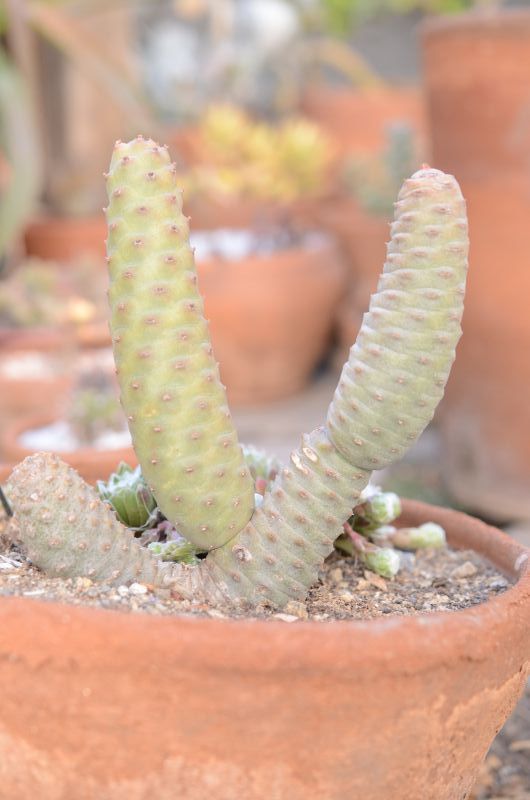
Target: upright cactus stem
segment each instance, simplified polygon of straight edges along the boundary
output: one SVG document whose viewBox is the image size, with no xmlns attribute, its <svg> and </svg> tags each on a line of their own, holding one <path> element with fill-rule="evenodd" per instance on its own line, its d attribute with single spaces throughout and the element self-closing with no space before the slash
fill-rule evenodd
<svg viewBox="0 0 530 800">
<path fill-rule="evenodd" d="M 107 211 L 109 232 L 107 245 L 110 280 L 111 330 L 122 403 L 127 416 L 135 450 L 144 476 L 155 495 L 160 509 L 196 547 L 207 551 L 232 539 L 250 519 L 254 506 L 254 485 L 239 445 L 211 347 L 207 321 L 203 317 L 203 301 L 198 291 L 197 274 L 189 241 L 188 220 L 182 214 L 182 199 L 168 152 L 153 141 L 139 137 L 129 143 L 116 143 L 107 180 L 109 203 Z"/>
<path fill-rule="evenodd" d="M 253 483 L 234 432 L 211 350 L 179 195 L 166 151 L 150 141 L 139 139 L 116 148 L 109 175 L 109 253 L 111 280 L 112 331 L 123 404 L 129 419 L 136 453 L 161 509 L 194 546 L 213 550 L 195 567 L 168 565 L 173 570 L 152 575 L 153 582 L 173 582 L 181 592 L 212 600 L 257 603 L 263 600 L 282 606 L 290 599 L 303 599 L 366 486 L 372 472 L 399 458 L 426 427 L 442 394 L 459 339 L 468 251 L 465 205 L 455 178 L 426 166 L 406 181 L 399 195 L 384 271 L 344 368 L 324 425 L 305 435 L 286 468 L 281 469 L 253 513 Z M 76 480 L 68 473 L 35 456 L 32 462 L 14 473 L 8 486 L 21 529 L 26 525 L 27 543 L 37 564 L 46 568 L 56 562 L 50 547 L 60 548 L 61 574 L 81 575 L 88 559 L 79 542 L 106 542 L 107 533 L 98 533 L 100 517 L 110 532 L 109 507 L 100 512 L 97 498 L 88 495 L 90 515 L 77 521 L 70 554 L 50 541 L 51 498 L 60 474 L 64 485 Z M 149 575 L 155 567 L 135 550 L 125 569 Z M 112 548 L 113 563 L 103 560 L 100 574 L 107 576 L 121 570 L 121 545 Z M 68 518 L 61 498 L 55 494 L 63 538 L 68 536 Z M 38 513 L 32 495 L 44 501 L 45 516 Z M 115 529 L 125 552 L 123 526 Z M 389 575 L 396 566 L 385 562 Z M 383 552 L 363 544 L 370 553 Z"/>
<path fill-rule="evenodd" d="M 435 169 L 423 168 L 406 181 L 399 195 L 385 267 L 356 341 L 351 350 L 328 413 L 327 423 L 331 439 L 343 455 L 365 469 L 381 469 L 401 457 L 430 421 L 442 396 L 461 332 L 460 324 L 463 307 L 468 246 L 465 204 L 455 179 Z"/>
</svg>

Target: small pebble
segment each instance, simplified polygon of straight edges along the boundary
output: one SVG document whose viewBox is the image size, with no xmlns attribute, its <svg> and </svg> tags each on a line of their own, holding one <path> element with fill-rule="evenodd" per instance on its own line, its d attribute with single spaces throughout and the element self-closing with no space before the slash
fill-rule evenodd
<svg viewBox="0 0 530 800">
<path fill-rule="evenodd" d="M 129 593 L 129 587 L 128 587 L 124 585 L 119 585 L 116 590 L 117 592 L 120 597 L 126 597 Z"/>
<path fill-rule="evenodd" d="M 335 569 L 330 570 L 329 575 L 330 578 L 333 582 L 338 583 L 342 581 L 343 579 L 343 573 L 342 569 L 338 568 L 333 568 Z"/>
<path fill-rule="evenodd" d="M 129 588 L 129 592 L 134 595 L 143 595 L 147 593 L 148 589 L 146 585 L 141 583 L 133 582 Z"/>
<path fill-rule="evenodd" d="M 299 618 L 304 619 L 308 619 L 308 613 L 307 608 L 305 604 L 297 601 L 289 601 L 284 608 L 284 612 L 289 615 L 292 615 Z"/>
<path fill-rule="evenodd" d="M 299 620 L 299 617 L 295 616 L 295 615 L 283 613 L 277 613 L 273 615 L 274 618 L 288 623 L 295 622 Z"/>
<path fill-rule="evenodd" d="M 218 619 L 226 619 L 226 615 L 224 614 L 220 611 L 214 608 L 211 608 L 206 612 L 210 617 Z"/>
<path fill-rule="evenodd" d="M 477 568 L 474 564 L 469 561 L 467 561 L 453 569 L 451 573 L 451 577 L 458 579 L 462 579 L 474 576 L 477 572 Z"/>
</svg>

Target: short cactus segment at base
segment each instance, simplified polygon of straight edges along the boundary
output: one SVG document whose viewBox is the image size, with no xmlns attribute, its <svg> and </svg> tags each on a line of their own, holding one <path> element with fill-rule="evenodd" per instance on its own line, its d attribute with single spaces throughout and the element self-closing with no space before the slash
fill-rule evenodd
<svg viewBox="0 0 530 800">
<path fill-rule="evenodd" d="M 203 302 L 197 288 L 197 273 L 189 240 L 188 220 L 182 214 L 182 198 L 167 150 L 140 136 L 129 143 L 117 143 L 107 178 L 109 201 L 107 213 L 109 232 L 107 247 L 110 278 L 111 330 L 122 403 L 128 419 L 135 450 L 145 479 L 154 492 L 160 509 L 196 547 L 206 550 L 223 544 L 237 534 L 250 519 L 254 506 L 254 484 L 239 446 L 211 346 L 208 325 L 203 315 Z"/>
<path fill-rule="evenodd" d="M 37 453 L 28 457 L 15 468 L 6 486 L 6 490 L 16 509 L 15 518 L 19 538 L 30 560 L 50 577 L 85 577 L 115 585 L 136 581 L 159 586 L 172 586 L 183 596 L 205 600 L 217 598 L 215 587 L 209 586 L 209 578 L 200 567 L 190 567 L 185 564 L 164 563 L 156 558 L 148 549 L 139 545 L 132 532 L 118 521 L 111 506 L 100 499 L 96 491 L 56 455 L 48 453 Z"/>
<path fill-rule="evenodd" d="M 224 393 L 218 381 L 195 284 L 191 254 L 168 159 L 154 143 L 138 141 L 117 149 L 111 169 L 110 254 L 112 275 L 111 298 L 116 361 L 137 454 L 161 509 L 195 547 L 214 548 L 197 567 L 156 563 L 146 550 L 138 566 L 137 552 L 129 556 L 123 538 L 125 529 L 109 516 L 113 512 L 59 466 L 50 471 L 41 459 L 14 472 L 8 487 L 19 521 L 27 523 L 26 538 L 30 552 L 37 553 L 37 539 L 43 540 L 37 565 L 71 576 L 89 574 L 106 577 L 123 568 L 97 555 L 97 564 L 89 562 L 84 544 L 103 519 L 105 529 L 117 532 L 112 553 L 137 580 L 139 568 L 154 572 L 151 582 L 173 583 L 181 593 L 213 601 L 284 604 L 291 599 L 303 599 L 352 511 L 360 502 L 373 469 L 389 464 L 403 454 L 429 422 L 445 385 L 459 336 L 467 260 L 467 227 L 464 203 L 456 179 L 427 167 L 405 182 L 398 201 L 385 268 L 328 411 L 327 424 L 304 436 L 288 465 L 280 470 L 252 515 L 254 486 L 229 420 Z M 91 511 L 86 520 L 69 524 L 58 478 L 64 486 L 72 486 Z M 59 514 L 57 555 L 53 552 L 51 518 Z M 374 565 L 391 573 L 396 568 L 388 554 Z M 386 512 L 373 506 L 369 514 L 383 520 Z"/>
</svg>

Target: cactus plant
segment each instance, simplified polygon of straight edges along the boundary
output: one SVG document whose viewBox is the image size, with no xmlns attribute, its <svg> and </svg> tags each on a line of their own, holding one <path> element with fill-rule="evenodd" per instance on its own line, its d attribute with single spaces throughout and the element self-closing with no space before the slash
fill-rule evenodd
<svg viewBox="0 0 530 800">
<path fill-rule="evenodd" d="M 427 425 L 443 392 L 460 334 L 468 246 L 465 205 L 455 178 L 425 166 L 405 182 L 399 194 L 384 271 L 336 389 L 324 425 L 303 436 L 288 465 L 280 470 L 257 509 L 253 507 L 253 482 L 234 432 L 209 342 L 179 191 L 167 151 L 140 137 L 129 144 L 117 143 L 109 176 L 109 256 L 111 279 L 112 332 L 122 397 L 140 464 L 162 510 L 193 545 L 211 551 L 196 567 L 158 562 L 135 543 L 96 496 L 71 470 L 51 456 L 33 455 L 14 470 L 7 487 L 24 540 L 37 566 L 67 575 L 91 574 L 122 582 L 127 574 L 151 583 L 172 583 L 177 591 L 209 601 L 258 603 L 265 600 L 281 606 L 291 599 L 303 599 L 375 469 L 381 469 L 401 456 Z M 83 520 L 77 518 L 80 505 L 86 510 Z"/>
</svg>

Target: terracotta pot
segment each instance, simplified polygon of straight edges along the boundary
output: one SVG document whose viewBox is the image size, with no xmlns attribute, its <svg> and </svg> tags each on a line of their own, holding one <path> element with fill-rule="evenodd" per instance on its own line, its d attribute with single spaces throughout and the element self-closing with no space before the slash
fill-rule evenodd
<svg viewBox="0 0 530 800">
<path fill-rule="evenodd" d="M 425 114 L 421 92 L 415 87 L 389 87 L 362 89 L 331 88 L 321 84 L 315 84 L 307 92 L 303 100 L 302 108 L 305 114 L 319 124 L 334 140 L 343 154 L 354 152 L 376 154 L 386 146 L 386 132 L 389 124 L 398 121 L 405 121 L 410 123 L 422 145 L 426 134 Z"/>
<path fill-rule="evenodd" d="M 469 281 L 463 325 L 464 333 L 442 408 L 443 458 L 446 479 L 453 494 L 462 503 L 498 519 L 530 518 L 530 442 L 526 433 L 530 428 L 530 318 L 527 299 L 530 295 L 528 256 L 530 249 L 530 147 L 528 134 L 530 119 L 530 12 L 500 12 L 483 15 L 471 14 L 437 22 L 426 29 L 424 39 L 427 91 L 432 120 L 434 165 L 457 175 L 467 200 L 471 245 Z"/>
<path fill-rule="evenodd" d="M 334 310 L 343 290 L 345 278 L 344 267 L 333 244 L 326 240 L 316 247 L 287 249 L 270 255 L 258 255 L 235 261 L 227 261 L 217 258 L 198 262 L 199 288 L 205 299 L 205 313 L 210 322 L 213 347 L 220 366 L 222 378 L 227 387 L 229 400 L 235 404 L 257 404 L 284 397 L 303 388 L 316 364 L 325 353 L 331 332 Z"/>
<path fill-rule="evenodd" d="M 33 256 L 66 264 L 74 263 L 84 256 L 91 257 L 105 266 L 105 242 L 107 234 L 106 223 L 103 214 L 92 217 L 64 217 L 44 216 L 30 222 L 25 231 L 25 242 L 27 254 Z"/>
<path fill-rule="evenodd" d="M 110 337 L 107 323 L 93 323 L 81 325 L 75 328 L 49 328 L 15 329 L 0 328 L 0 440 L 2 436 L 4 427 L 12 420 L 45 409 L 49 413 L 59 408 L 73 382 L 73 362 L 78 360 L 79 348 L 84 353 L 110 345 Z M 49 374 L 21 374 L 17 376 L 11 376 L 6 368 L 9 363 L 28 356 L 36 356 L 50 361 Z"/>
<path fill-rule="evenodd" d="M 340 244 L 349 270 L 349 291 L 337 314 L 340 344 L 343 348 L 351 346 L 358 330 L 363 313 L 367 310 L 371 294 L 375 291 L 386 256 L 386 245 L 390 237 L 390 222 L 388 218 L 366 212 L 354 198 L 345 196 L 331 199 L 320 211 L 319 223 L 333 235 Z"/>
<path fill-rule="evenodd" d="M 89 447 L 84 447 L 72 452 L 63 452 L 59 453 L 62 459 L 75 468 L 87 482 L 94 484 L 100 479 L 107 479 L 122 460 L 135 467 L 138 463 L 132 446 L 109 450 L 100 450 Z M 49 424 L 55 420 L 49 413 L 29 416 L 12 421 L 5 426 L 3 440 L 0 444 L 2 448 L 4 461 L 14 466 L 35 451 L 26 448 L 20 441 L 20 436 L 26 431 L 39 428 Z"/>
<path fill-rule="evenodd" d="M 476 549 L 519 580 L 513 588 L 486 603 L 467 610 L 378 619 L 371 622 L 295 623 L 157 617 L 45 603 L 25 598 L 1 598 L 0 605 L 3 657 L 0 662 L 3 691 L 0 739 L 2 790 L 6 798 L 50 800 L 75 796 L 76 800 L 145 798 L 193 800 L 215 797 L 219 800 L 323 800 L 389 800 L 462 800 L 468 793 L 489 745 L 513 708 L 523 688 L 530 664 L 530 574 L 527 551 L 502 533 L 464 515 L 419 504 L 405 504 L 406 520 L 416 524 L 428 518 L 444 524 L 454 546 Z"/>
<path fill-rule="evenodd" d="M 184 212 L 190 216 L 190 224 L 192 231 L 211 230 L 222 228 L 233 229 L 243 229 L 266 230 L 292 218 L 291 210 L 285 206 L 270 202 L 265 202 L 250 198 L 232 197 L 234 198 L 196 197 L 185 202 Z"/>
<path fill-rule="evenodd" d="M 0 326 L 0 352 L 4 353 L 13 352 L 31 351 L 46 352 L 57 352 L 64 346 L 65 332 L 62 328 L 58 327 L 9 328 Z"/>
<path fill-rule="evenodd" d="M 0 462 L 0 484 L 7 481 L 8 478 L 12 471 L 12 465 Z"/>
</svg>

